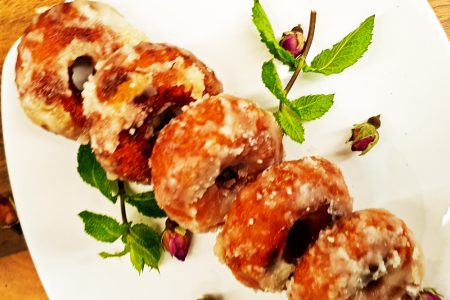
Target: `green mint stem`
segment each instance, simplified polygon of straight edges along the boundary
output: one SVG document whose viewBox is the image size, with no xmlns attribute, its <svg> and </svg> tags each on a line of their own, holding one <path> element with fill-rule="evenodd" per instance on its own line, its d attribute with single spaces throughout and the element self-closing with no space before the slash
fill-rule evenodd
<svg viewBox="0 0 450 300">
<path fill-rule="evenodd" d="M 122 220 L 123 224 L 127 224 L 128 222 L 126 214 L 125 203 L 125 197 L 126 195 L 124 183 L 123 181 L 119 180 L 118 183 L 118 193 L 120 201 L 121 212 Z"/>
<path fill-rule="evenodd" d="M 296 69 L 285 88 L 284 91 L 286 95 L 287 96 L 298 76 L 305 65 L 306 61 L 306 58 L 309 52 L 314 36 L 316 23 L 316 19 L 317 15 L 316 11 L 311 11 L 310 16 L 310 20 L 307 38 L 305 45 L 304 51 L 303 52 L 299 58 L 300 59 L 300 63 L 298 64 Z M 279 111 L 281 111 L 283 106 L 283 105 L 280 101 L 279 107 Z"/>
</svg>

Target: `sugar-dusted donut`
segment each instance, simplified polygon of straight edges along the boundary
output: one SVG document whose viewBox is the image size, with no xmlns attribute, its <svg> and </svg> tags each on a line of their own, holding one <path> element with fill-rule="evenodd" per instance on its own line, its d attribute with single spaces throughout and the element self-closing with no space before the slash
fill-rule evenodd
<svg viewBox="0 0 450 300">
<path fill-rule="evenodd" d="M 155 140 L 160 129 L 174 116 L 180 113 L 182 107 L 207 95 L 214 95 L 222 91 L 222 85 L 213 72 L 191 53 L 177 47 L 165 44 L 156 44 L 144 42 L 134 47 L 125 46 L 101 64 L 96 73 L 85 85 L 84 96 L 84 112 L 88 119 L 90 129 L 91 145 L 99 162 L 112 178 L 117 177 L 123 180 L 145 183 L 150 183 L 151 174 L 149 165 L 149 161 Z"/>
<path fill-rule="evenodd" d="M 31 25 L 25 30 L 18 48 L 18 55 L 16 65 L 16 83 L 24 111 L 33 122 L 50 131 L 67 137 L 71 139 L 78 139 L 83 143 L 88 142 L 86 122 L 83 114 L 81 92 L 75 85 L 71 78 L 73 65 L 77 58 L 93 64 L 111 55 L 124 44 L 135 44 L 145 39 L 143 35 L 129 25 L 118 12 L 108 5 L 97 2 L 78 0 L 70 3 L 62 3 L 51 8 L 35 17 Z"/>
<path fill-rule="evenodd" d="M 239 190 L 269 166 L 280 163 L 283 156 L 282 133 L 273 116 L 250 101 L 224 94 L 192 104 L 185 112 L 174 119 L 162 130 L 156 142 L 151 160 L 153 185 L 158 204 L 165 210 L 169 217 L 184 227 L 196 232 L 202 232 L 214 230 L 224 222 L 224 217 Z"/>
<path fill-rule="evenodd" d="M 326 228 L 335 220 L 350 214 L 352 210 L 352 201 L 343 177 L 339 169 L 328 160 L 316 157 L 308 157 L 300 160 L 283 162 L 279 165 L 267 169 L 254 181 L 240 191 L 229 212 L 223 229 L 218 236 L 215 247 L 215 252 L 219 259 L 229 267 L 237 279 L 244 284 L 254 289 L 274 292 L 285 289 L 288 277 L 293 273 L 297 259 L 317 237 L 321 229 Z"/>
<path fill-rule="evenodd" d="M 420 248 L 416 243 L 412 234 L 403 221 L 387 211 L 379 209 L 370 209 L 354 212 L 349 218 L 338 221 L 329 229 L 323 231 L 317 240 L 300 259 L 294 274 L 288 286 L 289 299 L 313 300 L 320 299 L 340 300 L 349 299 L 368 300 L 391 299 L 415 299 L 420 289 L 424 271 L 423 255 Z"/>
</svg>

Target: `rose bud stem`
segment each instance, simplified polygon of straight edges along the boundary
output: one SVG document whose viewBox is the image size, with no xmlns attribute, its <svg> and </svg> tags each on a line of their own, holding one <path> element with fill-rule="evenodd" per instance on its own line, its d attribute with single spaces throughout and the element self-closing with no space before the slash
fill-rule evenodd
<svg viewBox="0 0 450 300">
<path fill-rule="evenodd" d="M 317 15 L 316 11 L 311 11 L 310 15 L 310 19 L 308 33 L 306 41 L 304 47 L 300 56 L 296 58 L 299 62 L 292 76 L 289 81 L 284 90 L 285 95 L 287 96 L 292 87 L 300 73 L 306 63 L 306 58 L 309 52 L 314 36 L 316 23 L 316 19 Z M 281 111 L 283 107 L 282 101 L 279 105 L 279 111 Z"/>
</svg>

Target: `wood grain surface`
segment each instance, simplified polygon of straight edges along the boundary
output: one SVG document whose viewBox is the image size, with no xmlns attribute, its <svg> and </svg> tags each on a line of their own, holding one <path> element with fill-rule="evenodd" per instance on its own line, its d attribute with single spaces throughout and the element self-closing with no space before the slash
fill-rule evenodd
<svg viewBox="0 0 450 300">
<path fill-rule="evenodd" d="M 48 299 L 40 283 L 28 251 L 23 251 L 18 253 L 6 256 L 0 259 L 0 298 L 13 300 L 18 299 L 22 300 L 35 299 Z M 55 0 L 0 0 L 0 71 L 2 68 L 3 62 L 8 50 L 21 34 L 28 25 L 32 17 L 35 13 L 35 9 L 39 7 L 52 5 L 63 1 Z M 429 1 L 445 30 L 449 38 L 450 36 L 450 0 L 431 0 Z M 3 142 L 2 133 L 0 127 L 0 194 L 8 194 L 11 192 L 3 149 Z M 17 243 L 16 249 L 24 248 L 18 244 L 24 241 L 20 237 L 11 239 L 11 232 L 0 231 L 0 242 L 5 240 L 6 235 L 10 238 L 9 243 Z M 9 246 L 13 248 L 15 245 Z"/>
<path fill-rule="evenodd" d="M 23 251 L 16 254 L 0 258 L 0 299 L 19 300 L 40 300 L 47 299 L 47 297 L 32 264 L 30 255 L 28 251 Z"/>
</svg>

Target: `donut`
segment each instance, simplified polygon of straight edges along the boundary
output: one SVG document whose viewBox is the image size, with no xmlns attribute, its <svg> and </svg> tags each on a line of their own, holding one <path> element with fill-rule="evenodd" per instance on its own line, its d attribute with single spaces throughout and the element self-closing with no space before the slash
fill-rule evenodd
<svg viewBox="0 0 450 300">
<path fill-rule="evenodd" d="M 109 177 L 124 180 L 148 184 L 151 180 L 151 172 L 149 161 L 156 138 L 161 128 L 173 117 L 181 113 L 182 107 L 205 96 L 219 94 L 222 90 L 222 85 L 211 70 L 191 53 L 177 47 L 165 44 L 156 44 L 144 42 L 133 47 L 126 45 L 101 64 L 96 73 L 84 86 L 83 96 L 85 99 L 83 104 L 84 114 L 88 119 L 91 144 L 98 161 L 107 172 Z"/>
<path fill-rule="evenodd" d="M 300 259 L 293 276 L 288 285 L 288 294 L 290 300 L 299 299 L 305 300 L 312 299 L 359 299 L 363 300 L 394 299 L 415 299 L 419 292 L 424 272 L 423 256 L 420 248 L 416 243 L 412 234 L 403 221 L 386 210 L 378 209 L 370 209 L 356 212 L 348 218 L 338 221 L 330 228 L 321 232 L 317 240 Z"/>
<path fill-rule="evenodd" d="M 330 225 L 334 220 L 350 215 L 352 210 L 352 201 L 343 177 L 339 169 L 329 161 L 323 158 L 315 157 L 307 157 L 301 160 L 287 161 L 267 169 L 254 181 L 241 190 L 232 204 L 222 231 L 218 235 L 215 247 L 215 252 L 221 262 L 225 263 L 240 282 L 253 289 L 274 292 L 280 291 L 286 288 L 286 282 L 295 269 L 296 260 L 305 252 L 307 248 L 317 237 L 320 230 Z"/>
<path fill-rule="evenodd" d="M 27 116 L 35 123 L 47 130 L 71 139 L 78 139 L 83 143 L 88 143 L 86 120 L 83 114 L 81 93 L 72 79 L 73 66 L 77 59 L 93 65 L 100 60 L 109 56 L 123 45 L 129 43 L 134 44 L 146 38 L 130 26 L 117 11 L 108 5 L 100 3 L 79 0 L 71 3 L 61 3 L 36 16 L 30 26 L 25 30 L 18 48 L 18 54 L 16 64 L 16 82 L 22 106 Z"/>
<path fill-rule="evenodd" d="M 152 172 L 152 180 L 156 201 L 166 212 L 168 216 L 182 226 L 194 232 L 202 232 L 213 231 L 224 222 L 224 217 L 239 190 L 269 166 L 280 163 L 283 156 L 282 133 L 273 116 L 248 100 L 224 94 L 220 94 L 193 104 L 185 112 L 174 119 L 162 130 L 156 142 L 151 160 Z"/>
</svg>

